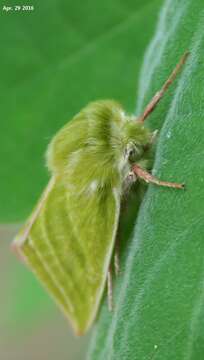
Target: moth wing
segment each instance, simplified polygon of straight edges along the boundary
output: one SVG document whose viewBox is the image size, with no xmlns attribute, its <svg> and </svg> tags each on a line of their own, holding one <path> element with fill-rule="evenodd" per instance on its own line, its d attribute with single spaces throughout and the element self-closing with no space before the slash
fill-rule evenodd
<svg viewBox="0 0 204 360">
<path fill-rule="evenodd" d="M 97 188 L 96 183 L 92 183 L 88 186 L 86 191 L 82 191 L 62 176 L 53 176 L 36 208 L 25 226 L 14 241 L 14 247 L 17 251 L 23 257 L 44 286 L 52 296 L 72 323 L 73 328 L 77 334 L 82 334 L 87 331 L 95 318 L 99 306 L 106 282 L 108 268 L 111 260 L 118 223 L 120 208 L 120 197 L 116 189 L 109 187 Z"/>
</svg>

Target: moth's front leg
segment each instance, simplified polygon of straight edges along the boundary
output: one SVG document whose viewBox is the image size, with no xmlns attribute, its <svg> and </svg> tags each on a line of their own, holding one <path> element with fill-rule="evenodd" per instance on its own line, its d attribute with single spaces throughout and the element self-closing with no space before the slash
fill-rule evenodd
<svg viewBox="0 0 204 360">
<path fill-rule="evenodd" d="M 132 166 L 132 171 L 137 177 L 142 179 L 148 183 L 152 183 L 157 185 L 160 186 L 169 187 L 173 188 L 182 189 L 184 188 L 184 184 L 177 183 L 171 182 L 163 181 L 157 178 L 151 174 L 146 171 L 146 170 L 142 168 L 137 164 L 136 164 Z"/>
<path fill-rule="evenodd" d="M 145 171 L 147 172 L 147 169 L 150 170 L 152 166 L 152 164 L 151 160 L 147 159 L 142 159 L 144 160 L 140 160 L 139 164 L 136 164 L 132 165 L 130 170 L 128 174 L 125 179 L 124 184 L 124 193 L 128 193 L 133 184 L 140 178 L 142 178 L 133 170 L 134 166 L 137 166 L 141 168 Z"/>
</svg>

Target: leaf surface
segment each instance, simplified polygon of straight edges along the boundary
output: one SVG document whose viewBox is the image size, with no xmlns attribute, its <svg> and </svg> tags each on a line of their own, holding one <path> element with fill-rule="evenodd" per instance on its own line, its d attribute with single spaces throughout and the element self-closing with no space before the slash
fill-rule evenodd
<svg viewBox="0 0 204 360">
<path fill-rule="evenodd" d="M 122 103 L 127 110 L 133 110 L 134 104 L 136 83 L 134 74 L 139 72 L 145 47 L 151 35 L 161 0 L 130 0 L 80 1 L 54 0 L 35 4 L 34 11 L 27 13 L 22 11 L 9 13 L 1 11 L 0 39 L 3 49 L 0 61 L 1 122 L 0 141 L 0 161 L 1 165 L 0 188 L 1 205 L 0 210 L 0 222 L 11 222 L 22 221 L 28 216 L 48 181 L 48 176 L 45 166 L 44 155 L 47 145 L 54 134 L 89 102 L 99 99 L 113 98 Z M 25 5 L 24 0 L 19 0 L 18 5 Z M 11 0 L 9 6 L 15 6 L 16 2 Z M 146 30 L 141 33 L 143 26 Z"/>
<path fill-rule="evenodd" d="M 191 1 L 165 0 L 155 35 L 147 51 L 140 79 L 137 113 L 140 113 L 144 106 L 161 86 L 185 50 L 189 49 L 191 54 L 181 74 L 148 121 L 152 129 L 160 129 L 153 172 L 156 176 L 169 181 L 186 182 L 186 191 L 179 191 L 149 186 L 139 211 L 132 234 L 129 238 L 124 230 L 127 220 L 123 220 L 123 229 L 122 274 L 115 284 L 115 309 L 113 314 L 108 313 L 106 304 L 104 304 L 93 334 L 88 358 L 92 360 L 127 360 L 131 359 L 138 360 L 173 360 L 196 360 L 203 359 L 204 347 L 204 245 L 203 237 L 204 221 L 204 111 L 204 64 L 203 60 L 204 50 L 204 8 L 203 1 Z"/>
</svg>

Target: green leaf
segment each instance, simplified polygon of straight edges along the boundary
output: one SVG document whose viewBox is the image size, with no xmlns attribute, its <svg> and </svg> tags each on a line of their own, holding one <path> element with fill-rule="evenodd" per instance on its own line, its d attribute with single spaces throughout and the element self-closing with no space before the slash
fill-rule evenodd
<svg viewBox="0 0 204 360">
<path fill-rule="evenodd" d="M 84 2 L 80 1 L 54 0 L 34 4 L 35 10 L 28 13 L 21 11 L 8 13 L 1 11 L 0 39 L 3 49 L 0 60 L 1 121 L 0 142 L 0 160 L 2 172 L 0 178 L 0 196 L 1 200 L 0 217 L 1 222 L 22 221 L 28 216 L 48 181 L 48 175 L 45 167 L 44 154 L 48 143 L 57 130 L 85 106 L 88 102 L 102 98 L 113 98 L 121 102 L 129 110 L 133 110 L 135 94 L 136 80 L 142 60 L 145 47 L 151 35 L 161 0 L 130 0 L 126 1 L 110 0 L 99 1 L 89 0 Z M 10 0 L 9 6 L 16 5 L 16 1 Z M 25 5 L 24 0 L 19 0 L 17 5 Z M 33 5 L 32 0 L 26 3 Z"/>
<path fill-rule="evenodd" d="M 204 92 L 204 36 L 204 5 L 202 0 L 192 1 L 166 0 L 162 10 L 155 35 L 147 51 L 143 67 L 139 89 L 138 114 L 160 87 L 185 50 L 189 49 L 191 54 L 180 76 L 147 122 L 155 129 L 161 129 L 157 147 L 153 173 L 162 179 L 186 183 L 186 190 L 182 192 L 171 189 L 160 188 L 150 185 L 140 208 L 132 236 L 128 239 L 124 236 L 126 243 L 122 253 L 122 274 L 116 282 L 114 290 L 115 298 L 115 308 L 113 314 L 109 314 L 106 303 L 103 304 L 102 310 L 92 335 L 92 341 L 89 353 L 89 359 L 94 360 L 109 359 L 160 360 L 203 359 L 204 347 L 204 245 L 203 237 L 204 211 Z"/>
</svg>

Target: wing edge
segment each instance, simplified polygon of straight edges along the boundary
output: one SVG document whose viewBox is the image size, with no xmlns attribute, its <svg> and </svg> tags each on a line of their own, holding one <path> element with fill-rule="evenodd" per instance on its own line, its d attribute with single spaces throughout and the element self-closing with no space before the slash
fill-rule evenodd
<svg viewBox="0 0 204 360">
<path fill-rule="evenodd" d="M 70 323 L 74 331 L 75 335 L 80 336 L 84 335 L 89 330 L 95 319 L 97 315 L 99 307 L 105 288 L 107 279 L 107 275 L 109 266 L 113 252 L 118 226 L 118 222 L 120 214 L 120 194 L 117 188 L 113 189 L 113 195 L 115 200 L 116 210 L 114 222 L 113 232 L 112 239 L 112 243 L 109 251 L 104 262 L 104 266 L 103 281 L 97 295 L 94 307 L 90 317 L 85 327 L 81 330 L 76 321 L 68 315 L 66 311 L 62 305 L 52 293 L 43 281 L 39 277 L 33 266 L 29 262 L 26 255 L 24 253 L 22 248 L 29 236 L 29 233 L 47 197 L 55 184 L 56 180 L 55 176 L 52 176 L 39 201 L 36 207 L 31 214 L 24 229 L 23 233 L 16 236 L 11 244 L 11 249 L 20 260 L 29 267 L 29 268 L 35 275 L 39 281 L 42 286 L 60 309 L 65 317 Z"/>
<path fill-rule="evenodd" d="M 99 291 L 98 292 L 97 300 L 96 300 L 94 309 L 92 313 L 92 315 L 87 323 L 86 327 L 82 333 L 77 333 L 77 335 L 82 335 L 88 331 L 93 323 L 97 315 L 98 309 L 104 292 L 107 279 L 107 274 L 114 248 L 116 236 L 118 228 L 118 222 L 120 215 L 120 199 L 121 197 L 118 190 L 116 188 L 112 190 L 114 191 L 113 192 L 116 204 L 116 212 L 115 217 L 113 234 L 112 239 L 112 245 L 109 252 L 106 257 L 104 276 L 103 282 Z"/>
<path fill-rule="evenodd" d="M 26 241 L 29 235 L 31 229 L 43 205 L 46 199 L 53 187 L 56 181 L 56 180 L 55 176 L 52 176 L 48 183 L 48 184 L 45 189 L 36 206 L 28 219 L 26 223 L 25 228 L 22 234 L 17 234 L 12 242 L 10 246 L 12 252 L 22 261 L 27 264 L 27 260 L 21 249 L 23 245 Z"/>
</svg>

